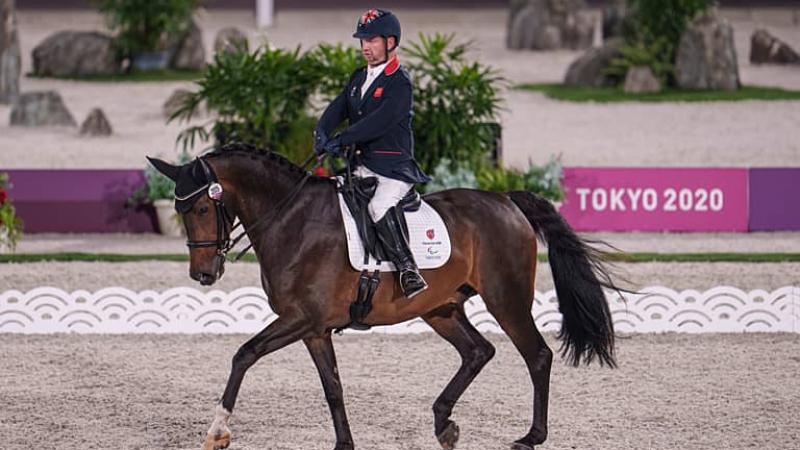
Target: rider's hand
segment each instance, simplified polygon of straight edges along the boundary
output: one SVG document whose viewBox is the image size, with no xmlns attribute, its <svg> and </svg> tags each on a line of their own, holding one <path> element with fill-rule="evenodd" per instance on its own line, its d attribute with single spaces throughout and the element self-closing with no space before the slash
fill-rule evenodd
<svg viewBox="0 0 800 450">
<path fill-rule="evenodd" d="M 315 134 L 314 149 L 315 153 L 319 156 L 322 156 L 325 152 L 325 146 L 329 140 L 327 134 L 321 130 L 317 130 Z"/>
<path fill-rule="evenodd" d="M 342 147 L 341 138 L 336 136 L 335 138 L 328 140 L 324 147 L 324 152 L 334 156 L 341 156 Z"/>
</svg>

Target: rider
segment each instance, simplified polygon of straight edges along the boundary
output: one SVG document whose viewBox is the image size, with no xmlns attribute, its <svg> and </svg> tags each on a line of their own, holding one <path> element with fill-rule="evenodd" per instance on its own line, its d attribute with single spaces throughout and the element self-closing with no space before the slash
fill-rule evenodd
<svg viewBox="0 0 800 450">
<path fill-rule="evenodd" d="M 401 222 L 402 209 L 396 205 L 416 184 L 431 180 L 419 167 L 413 157 L 412 106 L 412 83 L 409 75 L 400 64 L 396 52 L 401 36 L 400 23 L 394 14 L 387 10 L 371 9 L 361 16 L 353 37 L 360 39 L 362 52 L 368 66 L 357 69 L 351 76 L 347 86 L 329 105 L 320 119 L 315 132 L 315 152 L 340 155 L 343 146 L 355 146 L 356 152 L 354 175 L 361 177 L 376 177 L 379 183 L 367 209 L 376 226 L 376 235 L 399 272 L 400 283 L 406 297 L 410 298 L 426 289 L 427 284 L 420 274 L 403 232 Z M 335 137 L 330 138 L 331 134 L 347 118 L 350 125 Z"/>
</svg>

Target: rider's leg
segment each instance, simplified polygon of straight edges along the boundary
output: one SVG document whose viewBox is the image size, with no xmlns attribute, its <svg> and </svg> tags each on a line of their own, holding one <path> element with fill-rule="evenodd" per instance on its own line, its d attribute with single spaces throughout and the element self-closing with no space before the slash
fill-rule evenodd
<svg viewBox="0 0 800 450">
<path fill-rule="evenodd" d="M 403 232 L 401 217 L 402 211 L 396 205 L 408 192 L 412 188 L 413 184 L 381 176 L 369 171 L 369 176 L 375 176 L 379 179 L 375 194 L 369 205 L 369 212 L 371 217 L 376 225 L 377 236 L 390 258 L 397 268 L 402 289 L 407 298 L 411 298 L 427 288 L 427 284 L 419 273 L 407 240 Z"/>
</svg>

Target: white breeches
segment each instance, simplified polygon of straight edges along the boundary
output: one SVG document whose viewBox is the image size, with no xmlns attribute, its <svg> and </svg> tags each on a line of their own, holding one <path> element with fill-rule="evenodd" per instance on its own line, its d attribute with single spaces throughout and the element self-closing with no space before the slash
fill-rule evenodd
<svg viewBox="0 0 800 450">
<path fill-rule="evenodd" d="M 363 166 L 359 166 L 353 173 L 357 176 L 362 177 L 377 177 L 378 183 L 375 194 L 368 206 L 370 216 L 375 223 L 384 216 L 387 210 L 396 205 L 408 192 L 414 185 L 414 184 L 386 177 L 375 173 L 369 169 Z"/>
</svg>

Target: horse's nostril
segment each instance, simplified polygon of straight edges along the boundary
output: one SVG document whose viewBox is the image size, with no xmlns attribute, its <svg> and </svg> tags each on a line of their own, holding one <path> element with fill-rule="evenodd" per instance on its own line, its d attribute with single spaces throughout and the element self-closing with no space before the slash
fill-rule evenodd
<svg viewBox="0 0 800 450">
<path fill-rule="evenodd" d="M 202 286 L 203 285 L 209 285 L 213 284 L 216 280 L 216 277 L 212 275 L 204 273 L 199 274 L 199 280 Z"/>
</svg>

